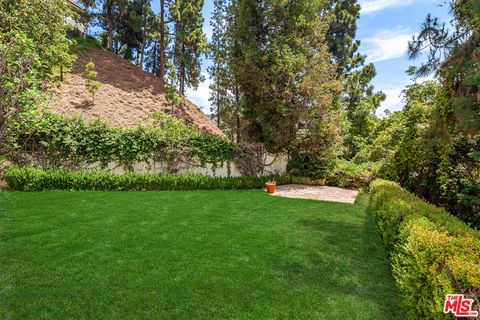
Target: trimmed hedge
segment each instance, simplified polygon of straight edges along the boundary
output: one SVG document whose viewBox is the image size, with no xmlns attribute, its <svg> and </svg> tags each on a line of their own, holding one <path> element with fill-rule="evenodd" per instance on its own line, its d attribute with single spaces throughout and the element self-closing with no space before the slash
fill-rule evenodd
<svg viewBox="0 0 480 320">
<path fill-rule="evenodd" d="M 370 213 L 374 216 L 386 247 L 390 255 L 393 273 L 397 284 L 403 295 L 411 319 L 438 319 L 449 318 L 452 316 L 443 314 L 443 304 L 447 294 L 462 293 L 476 300 L 475 308 L 479 310 L 480 286 L 480 233 L 451 215 L 443 209 L 427 203 L 403 189 L 396 183 L 383 180 L 375 180 L 371 185 L 371 198 L 369 206 Z"/>
<path fill-rule="evenodd" d="M 267 180 L 273 177 L 212 177 L 190 174 L 183 175 L 126 173 L 121 175 L 103 171 L 73 171 L 62 169 L 57 169 L 43 170 L 30 167 L 11 167 L 6 172 L 4 178 L 11 190 L 22 191 L 72 190 L 113 191 L 148 191 L 173 190 L 218 189 L 243 189 L 262 188 Z M 273 176 L 277 184 L 287 184 L 291 183 L 291 176 L 283 175 Z"/>
</svg>

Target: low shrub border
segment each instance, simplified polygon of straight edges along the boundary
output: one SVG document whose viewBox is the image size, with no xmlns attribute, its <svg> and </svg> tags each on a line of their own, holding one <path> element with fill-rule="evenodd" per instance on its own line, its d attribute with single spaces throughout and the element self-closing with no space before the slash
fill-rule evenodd
<svg viewBox="0 0 480 320">
<path fill-rule="evenodd" d="M 218 189 L 243 189 L 262 188 L 265 182 L 273 178 L 272 176 L 256 177 L 244 176 L 246 177 L 211 177 L 191 174 L 181 175 L 159 174 L 148 174 L 128 173 L 120 175 L 103 171 L 74 171 L 63 169 L 55 169 L 43 170 L 30 167 L 21 167 L 15 166 L 8 169 L 5 174 L 4 178 L 8 185 L 9 189 L 16 191 L 36 191 L 59 190 L 70 190 L 75 191 L 80 190 L 103 191 L 148 191 L 173 190 Z M 290 176 L 286 175 L 278 175 L 273 177 L 278 184 L 288 184 L 292 181 Z"/>
<path fill-rule="evenodd" d="M 357 164 L 351 161 L 340 159 L 338 159 L 332 169 L 327 172 L 323 178 L 314 178 L 307 176 L 299 176 L 299 170 L 293 170 L 289 171 L 294 178 L 293 182 L 297 184 L 316 185 L 325 185 L 337 187 L 355 189 L 364 191 L 368 191 L 371 183 L 375 178 L 379 165 L 374 163 Z"/>
<path fill-rule="evenodd" d="M 443 319 L 452 316 L 443 314 L 443 306 L 446 295 L 456 293 L 465 295 L 475 300 L 474 309 L 480 309 L 479 301 L 480 297 L 480 233 L 459 220 L 444 210 L 422 200 L 403 189 L 396 183 L 383 180 L 375 180 L 371 185 L 371 198 L 369 206 L 370 213 L 374 216 L 386 247 L 389 252 L 394 276 L 397 284 L 403 295 L 410 319 Z"/>
<path fill-rule="evenodd" d="M 357 164 L 351 161 L 338 159 L 333 170 L 327 173 L 326 180 L 327 185 L 345 188 L 359 189 L 364 191 L 369 189 L 370 183 L 374 180 L 378 165 L 371 163 Z"/>
</svg>

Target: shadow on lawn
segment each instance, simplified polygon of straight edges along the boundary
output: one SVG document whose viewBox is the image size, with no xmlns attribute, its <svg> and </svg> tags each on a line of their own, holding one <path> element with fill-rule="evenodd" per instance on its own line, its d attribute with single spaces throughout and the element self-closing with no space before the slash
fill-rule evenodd
<svg viewBox="0 0 480 320">
<path fill-rule="evenodd" d="M 293 287 L 314 286 L 323 294 L 342 297 L 356 301 L 364 301 L 380 310 L 383 319 L 400 319 L 404 317 L 403 309 L 400 298 L 391 273 L 388 259 L 372 217 L 367 214 L 363 222 L 358 224 L 338 220 L 334 221 L 323 218 L 303 219 L 297 221 L 301 227 L 315 230 L 314 236 L 320 239 L 316 248 L 295 244 L 293 250 L 297 252 L 294 256 L 289 257 L 277 266 L 282 274 Z M 349 310 L 351 306 L 346 305 L 344 310 Z"/>
</svg>

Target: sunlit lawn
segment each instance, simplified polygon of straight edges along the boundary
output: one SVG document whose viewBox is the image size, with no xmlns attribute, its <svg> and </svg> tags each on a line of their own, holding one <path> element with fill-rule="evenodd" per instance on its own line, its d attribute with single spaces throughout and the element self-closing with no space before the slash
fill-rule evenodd
<svg viewBox="0 0 480 320">
<path fill-rule="evenodd" d="M 0 319 L 349 319 L 396 319 L 400 317 L 398 297 L 390 274 L 388 260 L 372 220 L 365 212 L 365 196 L 354 205 L 271 197 L 260 191 L 194 191 L 190 192 L 159 192 L 125 193 L 90 192 L 0 193 Z"/>
</svg>

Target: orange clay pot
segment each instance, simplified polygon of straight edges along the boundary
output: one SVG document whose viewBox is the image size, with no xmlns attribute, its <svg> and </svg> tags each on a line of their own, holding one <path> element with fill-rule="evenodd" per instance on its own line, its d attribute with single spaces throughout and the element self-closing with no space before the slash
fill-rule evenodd
<svg viewBox="0 0 480 320">
<path fill-rule="evenodd" d="M 276 187 L 276 183 L 274 182 L 269 182 L 265 183 L 265 186 L 267 190 L 267 193 L 272 194 L 275 192 Z"/>
<path fill-rule="evenodd" d="M 477 93 L 477 102 L 480 103 L 480 89 Z"/>
</svg>

